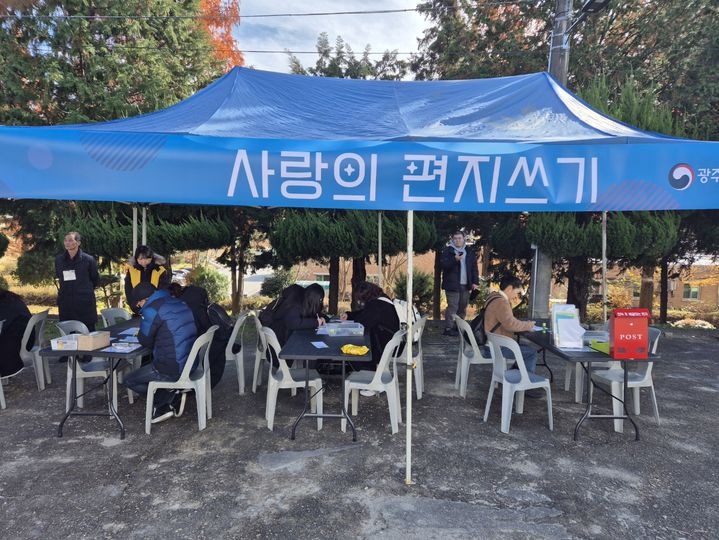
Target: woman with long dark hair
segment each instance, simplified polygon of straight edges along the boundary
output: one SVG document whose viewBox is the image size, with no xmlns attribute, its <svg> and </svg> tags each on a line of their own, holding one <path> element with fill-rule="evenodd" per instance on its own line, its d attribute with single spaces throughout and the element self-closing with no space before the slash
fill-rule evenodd
<svg viewBox="0 0 719 540">
<path fill-rule="evenodd" d="M 341 318 L 345 320 L 351 320 L 362 324 L 369 333 L 371 345 L 373 368 L 378 364 L 386 345 L 400 328 L 400 322 L 393 303 L 380 287 L 370 282 L 359 283 L 355 292 L 355 297 L 361 309 L 343 314 Z"/>
<path fill-rule="evenodd" d="M 23 362 L 19 353 L 24 332 L 31 317 L 31 313 L 20 296 L 8 290 L 0 289 L 0 321 L 4 321 L 0 335 L 0 377 L 12 376 L 23 368 Z"/>
<path fill-rule="evenodd" d="M 304 329 L 314 329 L 326 322 L 321 316 L 324 297 L 324 290 L 319 284 L 312 284 L 305 288 L 295 284 L 283 290 L 277 304 L 277 308 L 274 312 L 272 322 L 269 326 L 276 334 L 280 345 L 284 346 L 291 333 L 295 330 Z"/>
</svg>

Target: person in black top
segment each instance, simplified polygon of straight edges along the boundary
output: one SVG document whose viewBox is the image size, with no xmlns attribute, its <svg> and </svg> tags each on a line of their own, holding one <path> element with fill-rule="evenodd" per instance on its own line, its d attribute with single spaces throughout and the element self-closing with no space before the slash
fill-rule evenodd
<svg viewBox="0 0 719 540">
<path fill-rule="evenodd" d="M 379 362 L 386 345 L 400 328 L 400 322 L 394 304 L 379 286 L 366 281 L 359 284 L 355 293 L 357 302 L 363 307 L 356 311 L 342 314 L 341 319 L 354 321 L 362 324 L 369 333 L 372 353 L 372 365 L 368 367 L 373 370 Z M 360 366 L 363 370 L 365 366 Z"/>
<path fill-rule="evenodd" d="M 193 285 L 183 286 L 176 282 L 172 282 L 167 288 L 171 295 L 184 301 L 191 310 L 197 327 L 198 335 L 201 335 L 209 329 L 211 325 L 208 315 L 209 299 L 206 289 Z"/>
<path fill-rule="evenodd" d="M 326 323 L 322 315 L 324 296 L 324 290 L 319 284 L 311 284 L 306 289 L 296 284 L 283 290 L 280 303 L 273 315 L 273 320 L 269 327 L 276 333 L 280 346 L 284 346 L 292 331 L 300 329 L 314 329 Z"/>
<path fill-rule="evenodd" d="M 452 243 L 445 247 L 440 256 L 440 263 L 442 270 L 442 287 L 445 291 L 447 302 L 447 307 L 445 311 L 445 328 L 444 335 L 459 335 L 454 321 L 453 314 L 463 318 L 465 317 L 470 292 L 478 287 L 479 281 L 477 258 L 473 251 L 466 246 L 465 235 L 463 231 L 456 231 L 452 236 Z"/>
<path fill-rule="evenodd" d="M 58 305 L 60 321 L 71 320 L 78 320 L 84 323 L 91 332 L 95 330 L 97 319 L 96 301 L 94 290 L 98 285 L 99 277 L 96 260 L 90 255 L 80 250 L 81 238 L 79 233 L 73 231 L 66 234 L 64 241 L 65 252 L 58 255 L 55 260 L 55 275 L 59 282 Z"/>
<path fill-rule="evenodd" d="M 24 333 L 31 314 L 21 297 L 14 293 L 4 289 L 0 289 L 0 321 L 3 321 L 0 336 L 0 377 L 12 376 L 23 368 L 23 362 L 19 353 Z"/>
</svg>

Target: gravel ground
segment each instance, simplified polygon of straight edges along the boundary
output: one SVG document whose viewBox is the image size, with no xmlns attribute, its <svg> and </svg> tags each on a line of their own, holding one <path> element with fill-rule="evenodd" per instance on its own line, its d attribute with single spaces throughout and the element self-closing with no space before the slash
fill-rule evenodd
<svg viewBox="0 0 719 540">
<path fill-rule="evenodd" d="M 564 362 L 550 356 L 553 372 L 554 432 L 547 430 L 545 399 L 526 400 L 524 414 L 513 416 L 509 435 L 499 432 L 501 394 L 496 392 L 488 423 L 481 422 L 491 373 L 488 366 L 472 366 L 467 399 L 460 398 L 454 388 L 457 340 L 440 336 L 441 327 L 428 327 L 425 336 L 426 389 L 423 399 L 414 403 L 413 486 L 404 485 L 404 423 L 396 436 L 390 432 L 386 398 L 365 396 L 360 401 L 357 444 L 339 430 L 338 422 L 327 419 L 320 433 L 311 420 L 301 424 L 296 441 L 289 441 L 289 428 L 303 401 L 281 391 L 273 433 L 264 422 L 265 388 L 239 396 L 235 368 L 231 365 L 213 394 L 214 414 L 205 431 L 198 433 L 193 400 L 185 416 L 154 426 L 151 437 L 144 434 L 144 401 L 129 405 L 123 393 L 119 409 L 128 431 L 122 442 L 109 418 L 76 416 L 68 421 L 63 439 L 54 436 L 64 403 L 65 365 L 52 363 L 53 385 L 38 393 L 32 372 L 24 372 L 4 387 L 8 408 L 0 412 L 0 534 L 1 538 L 369 538 L 718 538 L 719 524 L 717 468 L 719 383 L 715 366 L 719 349 L 718 332 L 670 331 L 660 342 L 661 361 L 655 364 L 654 375 L 662 426 L 654 424 L 648 392 L 642 391 L 641 441 L 635 442 L 631 428 L 620 434 L 613 432 L 609 420 L 586 423 L 577 442 L 572 439 L 574 426 L 583 410 L 563 388 Z M 325 410 L 338 407 L 337 389 L 327 394 Z M 102 408 L 102 395 L 88 397 L 86 408 Z M 597 401 L 609 411 L 609 400 L 599 394 Z M 246 349 L 248 381 L 252 350 Z"/>
</svg>

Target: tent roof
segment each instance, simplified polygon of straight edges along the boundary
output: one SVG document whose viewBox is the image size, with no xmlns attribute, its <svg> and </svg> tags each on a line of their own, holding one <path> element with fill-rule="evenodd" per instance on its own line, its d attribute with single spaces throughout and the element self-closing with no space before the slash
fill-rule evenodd
<svg viewBox="0 0 719 540">
<path fill-rule="evenodd" d="M 218 137 L 307 140 L 439 140 L 533 142 L 619 142 L 617 138 L 639 142 L 659 142 L 667 137 L 641 131 L 612 119 L 596 111 L 567 91 L 546 73 L 540 73 L 491 79 L 440 81 L 375 81 L 326 78 L 275 73 L 236 67 L 220 79 L 178 104 L 157 112 L 109 122 L 55 127 L 61 129 L 81 129 L 85 131 L 142 132 L 185 134 Z"/>
</svg>

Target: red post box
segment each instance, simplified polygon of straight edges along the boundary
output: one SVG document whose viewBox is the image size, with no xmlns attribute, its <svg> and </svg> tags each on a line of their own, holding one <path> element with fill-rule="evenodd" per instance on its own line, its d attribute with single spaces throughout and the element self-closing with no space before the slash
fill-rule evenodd
<svg viewBox="0 0 719 540">
<path fill-rule="evenodd" d="M 616 359 L 647 359 L 649 351 L 648 326 L 650 315 L 648 309 L 614 309 L 611 316 L 609 329 L 610 347 L 610 355 Z"/>
</svg>

